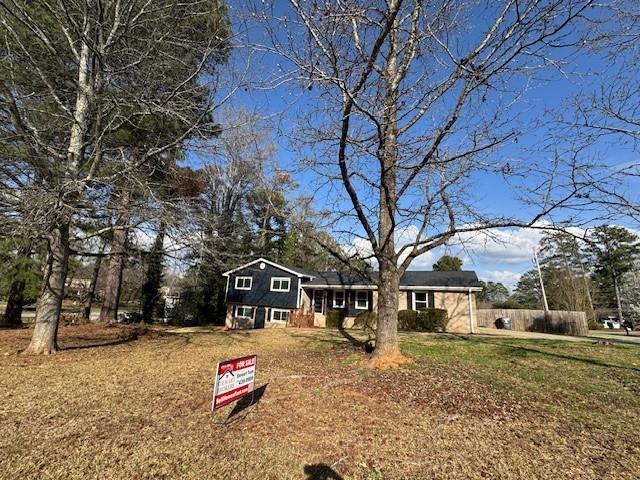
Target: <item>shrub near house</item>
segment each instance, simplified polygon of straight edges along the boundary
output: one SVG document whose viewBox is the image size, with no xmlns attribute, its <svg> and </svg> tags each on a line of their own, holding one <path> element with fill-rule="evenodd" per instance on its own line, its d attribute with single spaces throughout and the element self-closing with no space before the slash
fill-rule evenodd
<svg viewBox="0 0 640 480">
<path fill-rule="evenodd" d="M 427 308 L 418 310 L 403 310 L 398 313 L 398 329 L 405 331 L 440 332 L 445 332 L 447 327 L 448 319 L 447 310 L 436 308 Z"/>
</svg>

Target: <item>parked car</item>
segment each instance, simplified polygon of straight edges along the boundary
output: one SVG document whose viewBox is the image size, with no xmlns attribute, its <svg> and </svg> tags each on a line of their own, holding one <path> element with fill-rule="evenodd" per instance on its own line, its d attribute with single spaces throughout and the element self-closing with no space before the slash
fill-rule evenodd
<svg viewBox="0 0 640 480">
<path fill-rule="evenodd" d="M 605 329 L 620 329 L 621 325 L 618 318 L 613 316 L 608 316 L 604 317 L 600 317 L 598 321 Z"/>
<path fill-rule="evenodd" d="M 123 312 L 118 314 L 118 323 L 137 323 L 141 321 L 141 315 L 137 312 Z"/>
</svg>

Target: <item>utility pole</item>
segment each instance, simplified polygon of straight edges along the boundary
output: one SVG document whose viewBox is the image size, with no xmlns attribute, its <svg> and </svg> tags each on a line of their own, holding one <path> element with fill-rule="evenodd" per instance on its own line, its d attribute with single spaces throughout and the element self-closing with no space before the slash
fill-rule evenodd
<svg viewBox="0 0 640 480">
<path fill-rule="evenodd" d="M 543 303 L 545 312 L 548 312 L 549 310 L 546 294 L 544 286 L 542 274 L 540 266 L 537 255 L 537 251 L 535 247 L 533 249 L 534 258 L 534 262 L 536 266 L 539 278 L 543 300 Z"/>
</svg>

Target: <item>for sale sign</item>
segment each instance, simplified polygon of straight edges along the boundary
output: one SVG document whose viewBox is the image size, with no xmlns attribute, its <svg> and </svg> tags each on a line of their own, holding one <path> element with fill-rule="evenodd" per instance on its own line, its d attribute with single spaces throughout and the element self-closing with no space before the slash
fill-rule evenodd
<svg viewBox="0 0 640 480">
<path fill-rule="evenodd" d="M 216 373 L 212 405 L 212 410 L 219 408 L 241 398 L 254 390 L 257 356 L 253 355 L 244 357 L 233 359 L 218 363 Z"/>
</svg>

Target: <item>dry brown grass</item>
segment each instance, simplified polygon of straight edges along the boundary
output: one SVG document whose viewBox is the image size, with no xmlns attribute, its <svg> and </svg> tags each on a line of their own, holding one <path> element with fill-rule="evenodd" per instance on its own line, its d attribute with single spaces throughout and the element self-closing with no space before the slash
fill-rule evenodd
<svg viewBox="0 0 640 480">
<path fill-rule="evenodd" d="M 135 331 L 128 328 L 81 325 L 61 329 L 61 352 L 46 358 L 11 354 L 0 357 L 0 478 L 110 479 L 115 478 L 254 479 L 547 478 L 637 478 L 640 467 L 639 415 L 640 372 L 632 363 L 640 351 L 627 347 L 600 347 L 584 344 L 468 340 L 443 336 L 403 335 L 403 350 L 416 360 L 413 365 L 388 372 L 364 368 L 364 355 L 335 331 L 286 329 L 237 332 L 204 329 Z M 258 353 L 258 384 L 267 386 L 259 402 L 237 414 L 227 426 L 221 424 L 233 407 L 228 407 L 214 417 L 209 413 L 213 369 L 219 359 L 253 352 Z M 12 352 L 28 343 L 29 330 L 0 331 L 0 353 Z"/>
</svg>

